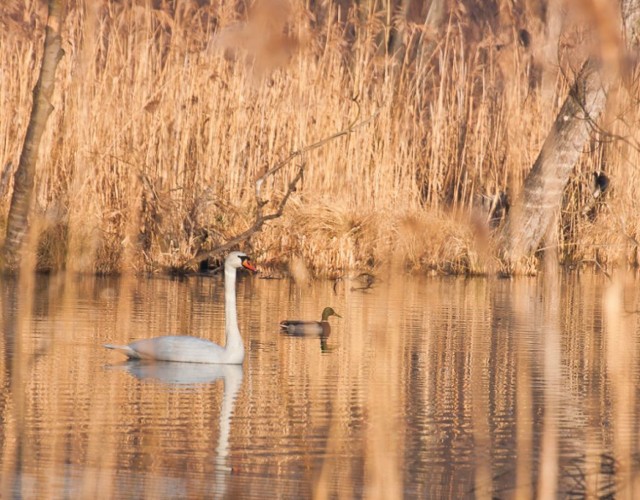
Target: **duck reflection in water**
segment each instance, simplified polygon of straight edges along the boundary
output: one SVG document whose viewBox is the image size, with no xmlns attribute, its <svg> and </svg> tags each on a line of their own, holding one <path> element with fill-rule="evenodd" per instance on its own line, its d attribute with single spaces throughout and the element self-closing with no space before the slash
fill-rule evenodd
<svg viewBox="0 0 640 500">
<path fill-rule="evenodd" d="M 185 387 L 211 383 L 222 380 L 224 384 L 224 389 L 219 418 L 219 434 L 215 460 L 215 498 L 226 498 L 228 478 L 232 470 L 228 465 L 229 441 L 231 426 L 231 419 L 237 395 L 242 385 L 243 379 L 243 370 L 242 365 L 204 364 L 130 360 L 117 365 L 109 365 L 108 369 L 119 369 L 128 372 L 137 379 L 157 382 L 171 386 Z"/>
</svg>

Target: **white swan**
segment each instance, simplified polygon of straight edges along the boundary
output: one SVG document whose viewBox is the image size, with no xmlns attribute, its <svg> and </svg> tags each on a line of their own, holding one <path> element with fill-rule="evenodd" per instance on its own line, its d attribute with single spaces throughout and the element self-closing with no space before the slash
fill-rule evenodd
<svg viewBox="0 0 640 500">
<path fill-rule="evenodd" d="M 240 266 L 255 272 L 256 268 L 250 261 L 248 256 L 242 252 L 234 251 L 229 254 L 225 260 L 224 270 L 225 274 L 225 323 L 226 343 L 224 347 L 203 339 L 190 336 L 163 336 L 155 338 L 139 340 L 124 346 L 105 344 L 104 347 L 118 351 L 133 359 L 198 363 L 227 364 L 242 364 L 244 357 L 244 347 L 238 326 L 236 304 L 236 271 Z"/>
</svg>

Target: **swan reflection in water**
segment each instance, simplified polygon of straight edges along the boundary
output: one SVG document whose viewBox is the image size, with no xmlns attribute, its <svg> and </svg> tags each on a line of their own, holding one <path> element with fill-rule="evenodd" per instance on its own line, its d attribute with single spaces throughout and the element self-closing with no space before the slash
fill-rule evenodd
<svg viewBox="0 0 640 500">
<path fill-rule="evenodd" d="M 237 395 L 242 385 L 243 377 L 242 365 L 206 364 L 170 362 L 149 362 L 134 360 L 130 360 L 117 365 L 111 365 L 107 368 L 126 371 L 137 379 L 153 381 L 171 386 L 184 387 L 196 387 L 200 384 L 207 384 L 222 380 L 224 384 L 224 389 L 219 418 L 219 434 L 215 462 L 215 498 L 225 498 L 228 477 L 232 471 L 227 462 L 229 451 L 229 441 L 231 426 L 231 417 Z"/>
</svg>

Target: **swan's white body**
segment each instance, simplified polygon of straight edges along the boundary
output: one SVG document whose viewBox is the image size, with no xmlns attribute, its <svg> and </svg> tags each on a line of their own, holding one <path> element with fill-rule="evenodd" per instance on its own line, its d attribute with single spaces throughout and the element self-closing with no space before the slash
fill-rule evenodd
<svg viewBox="0 0 640 500">
<path fill-rule="evenodd" d="M 226 343 L 224 347 L 203 339 L 190 336 L 180 336 L 172 335 L 140 340 L 123 346 L 106 344 L 104 347 L 118 351 L 133 359 L 197 363 L 226 364 L 242 364 L 245 356 L 243 343 L 238 326 L 236 304 L 236 270 L 241 267 L 256 271 L 247 256 L 240 252 L 231 252 L 225 260 L 224 270 L 225 274 L 225 323 Z"/>
</svg>

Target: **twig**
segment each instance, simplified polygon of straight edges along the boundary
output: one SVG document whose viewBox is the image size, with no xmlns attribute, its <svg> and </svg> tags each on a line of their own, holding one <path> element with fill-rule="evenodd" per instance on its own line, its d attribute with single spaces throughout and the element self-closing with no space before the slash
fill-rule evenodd
<svg viewBox="0 0 640 500">
<path fill-rule="evenodd" d="M 256 217 L 253 225 L 224 244 L 219 246 L 212 250 L 200 252 L 194 257 L 187 262 L 187 268 L 203 260 L 212 256 L 229 250 L 239 243 L 247 239 L 255 233 L 261 230 L 265 222 L 279 217 L 282 215 L 285 206 L 292 193 L 296 190 L 297 184 L 302 178 L 306 164 L 302 163 L 299 167 L 296 175 L 289 184 L 287 191 L 278 206 L 275 212 L 264 215 L 262 209 L 266 203 L 259 198 L 259 187 L 256 186 L 257 207 L 256 208 Z"/>
<path fill-rule="evenodd" d="M 227 251 L 244 241 L 260 230 L 266 222 L 281 217 L 287 203 L 291 196 L 297 189 L 298 183 L 302 180 L 306 166 L 306 162 L 302 162 L 298 167 L 295 176 L 290 180 L 287 190 L 273 213 L 263 214 L 263 208 L 269 202 L 262 198 L 261 188 L 267 178 L 276 174 L 294 159 L 323 146 L 333 140 L 348 135 L 377 116 L 378 111 L 365 120 L 358 122 L 360 109 L 357 101 L 354 97 L 353 101 L 358 105 L 358 113 L 355 119 L 345 129 L 338 132 L 317 142 L 292 152 L 285 158 L 269 169 L 255 181 L 256 210 L 254 223 L 246 230 L 230 239 L 225 243 L 210 250 L 198 252 L 195 256 L 186 262 L 185 267 L 192 267 L 198 263 L 213 256 Z"/>
</svg>

